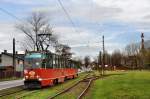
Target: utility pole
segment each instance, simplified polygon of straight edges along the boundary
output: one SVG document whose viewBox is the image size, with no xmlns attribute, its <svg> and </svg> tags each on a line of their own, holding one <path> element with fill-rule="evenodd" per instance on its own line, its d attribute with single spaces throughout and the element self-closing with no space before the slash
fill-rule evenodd
<svg viewBox="0 0 150 99">
<path fill-rule="evenodd" d="M 101 76 L 102 74 L 102 59 L 101 55 L 102 57 L 102 52 L 100 50 L 98 58 L 98 69 Z"/>
<path fill-rule="evenodd" d="M 13 63 L 14 73 L 14 77 L 15 75 L 16 68 L 15 55 L 15 38 L 13 38 Z"/>
<path fill-rule="evenodd" d="M 144 51 L 145 47 L 144 46 L 144 33 L 141 33 L 141 51 Z"/>
<path fill-rule="evenodd" d="M 103 54 L 102 61 L 102 75 L 104 75 L 105 71 L 105 52 L 104 39 L 104 34 L 102 37 L 102 42 L 103 52 L 102 56 Z"/>
<path fill-rule="evenodd" d="M 144 53 L 145 49 L 144 44 L 144 33 L 141 33 L 141 49 L 142 61 L 141 59 L 142 63 L 142 68 L 144 65 L 144 59 L 143 61 L 144 57 Z M 141 67 L 140 70 L 142 69 Z"/>
</svg>

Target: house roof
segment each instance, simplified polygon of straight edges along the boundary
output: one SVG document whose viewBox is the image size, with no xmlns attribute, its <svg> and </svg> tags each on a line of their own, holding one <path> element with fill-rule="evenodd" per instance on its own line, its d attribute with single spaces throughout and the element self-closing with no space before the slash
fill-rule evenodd
<svg viewBox="0 0 150 99">
<path fill-rule="evenodd" d="M 23 54 L 16 54 L 15 56 L 17 59 L 24 60 L 24 56 L 26 55 Z M 8 56 L 13 57 L 13 54 L 12 53 L 8 53 L 2 52 L 1 54 L 7 55 Z"/>
</svg>

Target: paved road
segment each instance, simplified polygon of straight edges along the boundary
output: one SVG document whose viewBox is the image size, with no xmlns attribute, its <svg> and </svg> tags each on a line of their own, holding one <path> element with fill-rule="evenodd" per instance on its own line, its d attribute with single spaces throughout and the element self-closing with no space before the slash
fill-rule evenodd
<svg viewBox="0 0 150 99">
<path fill-rule="evenodd" d="M 14 80 L 10 81 L 4 81 L 0 82 L 0 90 L 4 89 L 18 86 L 23 85 L 23 80 Z"/>
</svg>

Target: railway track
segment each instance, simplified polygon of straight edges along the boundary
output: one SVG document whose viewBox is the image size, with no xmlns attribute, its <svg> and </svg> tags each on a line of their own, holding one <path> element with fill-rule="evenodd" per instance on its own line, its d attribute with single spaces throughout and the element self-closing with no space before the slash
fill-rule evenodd
<svg viewBox="0 0 150 99">
<path fill-rule="evenodd" d="M 17 86 L 19 87 L 15 89 L 17 90 L 11 90 L 13 91 L 9 90 L 12 88 L 8 89 L 6 89 L 8 90 L 2 93 L 0 93 L 0 99 L 1 97 L 4 98 L 11 95 L 13 96 L 14 94 L 15 98 L 16 99 L 20 99 L 24 97 L 37 91 L 38 90 L 30 90 L 30 91 L 25 89 L 23 86 Z M 20 93 L 23 92 L 25 93 L 23 94 L 19 95 L 15 95 Z"/>
<path fill-rule="evenodd" d="M 59 97 L 63 97 L 63 95 L 67 94 L 74 94 L 72 93 L 76 92 L 76 90 L 80 89 L 81 88 L 80 92 L 77 92 L 75 98 L 76 97 L 78 98 L 76 99 L 81 99 L 86 93 L 92 83 L 92 81 L 97 79 L 100 77 L 98 76 L 92 75 L 91 77 L 88 75 L 86 75 L 85 78 L 79 81 L 70 87 L 64 90 L 59 92 L 53 96 L 49 96 L 48 99 L 53 99 Z M 73 96 L 75 95 L 71 95 Z"/>
<path fill-rule="evenodd" d="M 16 96 L 15 99 L 20 99 L 26 97 L 26 96 L 31 94 L 37 92 L 37 90 L 32 90 L 34 91 L 30 91 L 25 93 L 21 95 Z"/>
<path fill-rule="evenodd" d="M 0 97 L 5 97 L 6 96 L 12 95 L 24 91 L 25 89 L 23 88 L 23 86 L 19 86 L 18 89 L 16 88 L 16 90 L 8 91 L 9 89 L 5 90 L 3 93 L 0 94 Z M 10 89 L 11 89 L 11 88 Z"/>
<path fill-rule="evenodd" d="M 8 89 L 6 92 L 0 93 L 0 99 L 2 96 L 2 99 L 6 97 L 15 96 L 14 98 L 17 99 L 21 99 L 27 96 L 39 91 L 40 90 L 27 90 L 24 88 L 22 87 L 24 86 L 21 86 L 16 89 L 12 91 Z M 89 84 L 88 78 L 89 79 L 93 78 L 89 76 L 91 75 L 90 74 L 86 74 L 88 75 L 84 76 L 84 78 L 81 78 L 83 79 L 79 81 L 67 89 L 62 92 L 57 93 L 55 96 L 49 97 L 49 99 L 55 98 L 56 97 L 60 95 L 65 92 L 69 91 L 69 89 L 73 88 L 78 85 L 78 84 L 82 82 L 84 84 L 87 86 L 87 83 L 89 87 L 92 80 L 91 80 Z M 85 93 L 88 88 L 85 90 L 86 91 L 81 93 L 84 95 L 84 93 Z M 81 96 L 82 98 L 82 95 L 80 95 Z M 44 90 L 43 88 L 42 90 Z"/>
</svg>

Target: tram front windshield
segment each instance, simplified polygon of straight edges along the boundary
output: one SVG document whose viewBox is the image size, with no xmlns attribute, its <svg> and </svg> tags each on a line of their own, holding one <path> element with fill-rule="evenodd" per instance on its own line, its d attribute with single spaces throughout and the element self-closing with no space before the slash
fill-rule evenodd
<svg viewBox="0 0 150 99">
<path fill-rule="evenodd" d="M 41 55 L 33 54 L 35 55 L 32 54 L 30 55 L 26 55 L 25 60 L 25 69 L 30 69 L 41 68 L 42 58 L 41 57 L 37 57 Z"/>
<path fill-rule="evenodd" d="M 25 61 L 25 68 L 28 69 L 41 68 L 41 59 L 31 58 L 26 58 Z"/>
</svg>

